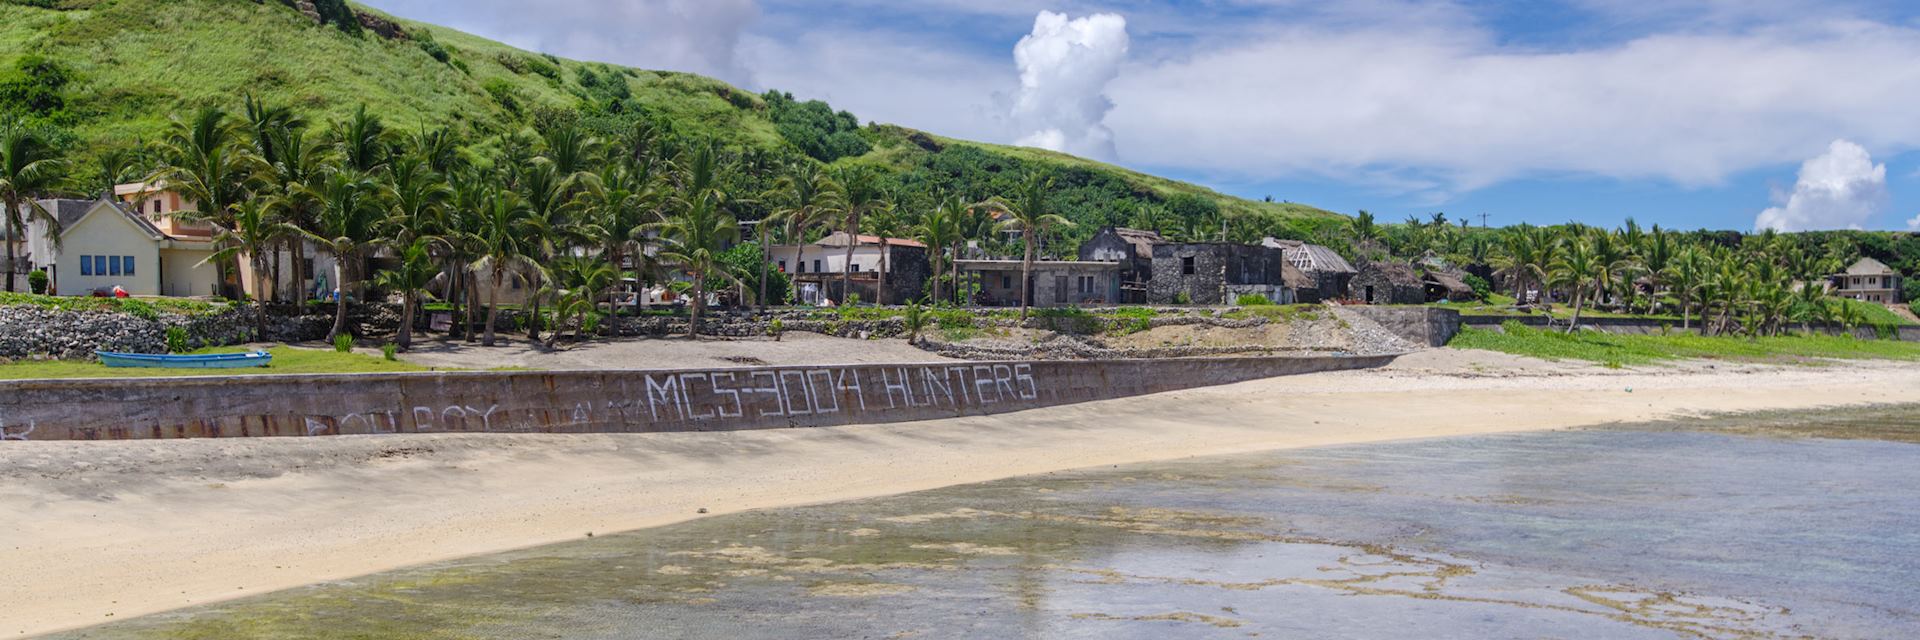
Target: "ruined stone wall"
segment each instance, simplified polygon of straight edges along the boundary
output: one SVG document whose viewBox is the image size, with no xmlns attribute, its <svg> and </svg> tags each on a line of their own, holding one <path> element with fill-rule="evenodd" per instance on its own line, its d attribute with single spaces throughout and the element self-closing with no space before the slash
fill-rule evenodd
<svg viewBox="0 0 1920 640">
<path fill-rule="evenodd" d="M 1416 345 L 1438 347 L 1446 345 L 1459 330 L 1462 323 L 1462 316 L 1454 310 L 1420 306 L 1398 306 L 1354 305 L 1341 308 L 1372 320 L 1401 338 Z"/>
<path fill-rule="evenodd" d="M 662 432 L 736 430 L 894 422 L 986 414 L 1130 396 L 1300 373 L 1382 366 L 1393 356 L 1360 357 L 1207 358 L 1148 360 L 996 362 L 626 371 L 417 373 L 94 380 L 0 381 L 0 441 L 192 438 L 465 432 L 517 433 Z"/>
</svg>

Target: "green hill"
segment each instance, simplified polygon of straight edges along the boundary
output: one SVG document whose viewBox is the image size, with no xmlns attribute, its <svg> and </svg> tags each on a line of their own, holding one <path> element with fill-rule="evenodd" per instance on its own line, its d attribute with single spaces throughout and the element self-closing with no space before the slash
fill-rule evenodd
<svg viewBox="0 0 1920 640">
<path fill-rule="evenodd" d="M 316 123 L 338 121 L 362 103 L 400 129 L 451 124 L 481 137 L 565 119 L 612 132 L 640 117 L 663 121 L 682 133 L 717 136 L 732 145 L 777 156 L 803 154 L 840 165 L 882 168 L 909 206 L 922 206 L 938 191 L 978 198 L 1005 192 L 1019 174 L 1037 168 L 1057 174 L 1060 208 L 1085 228 L 1147 220 L 1166 227 L 1207 227 L 1215 210 L 1227 216 L 1238 238 L 1285 232 L 1304 233 L 1339 221 L 1339 216 L 1310 206 L 1249 200 L 1064 154 L 951 139 L 890 125 L 865 124 L 822 103 L 797 102 L 776 92 L 760 96 L 698 75 L 575 61 L 525 51 L 447 28 L 400 19 L 336 0 L 302 3 L 285 0 L 0 0 L 0 111 L 28 111 L 72 133 L 81 158 L 161 136 L 171 116 L 211 103 L 237 112 L 243 93 L 294 107 Z M 356 11 L 372 18 L 368 29 L 343 16 Z M 321 22 L 293 5 L 315 9 Z"/>
</svg>

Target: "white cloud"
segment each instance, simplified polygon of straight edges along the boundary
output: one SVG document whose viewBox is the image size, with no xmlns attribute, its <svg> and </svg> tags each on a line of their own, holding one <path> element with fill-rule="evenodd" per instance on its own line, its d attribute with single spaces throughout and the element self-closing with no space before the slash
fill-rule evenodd
<svg viewBox="0 0 1920 640">
<path fill-rule="evenodd" d="M 1792 231 L 1850 228 L 1862 228 L 1885 204 L 1888 198 L 1886 183 L 1886 168 L 1884 164 L 1874 164 L 1868 152 L 1859 145 L 1845 140 L 1834 140 L 1825 153 L 1808 160 L 1802 165 L 1792 193 L 1776 197 L 1781 205 L 1763 210 L 1756 219 L 1754 228 Z"/>
<path fill-rule="evenodd" d="M 1890 151 L 1920 145 L 1920 121 L 1907 113 L 1920 96 L 1920 31 L 1877 24 L 1842 22 L 1730 34 L 1677 33 L 1642 37 L 1618 45 L 1569 51 L 1543 51 L 1502 47 L 1488 34 L 1451 27 L 1328 29 L 1314 25 L 1270 26 L 1262 37 L 1204 46 L 1185 56 L 1127 66 L 1107 90 L 1117 105 L 1107 119 L 1127 162 L 1236 175 L 1251 181 L 1304 175 L 1340 178 L 1394 172 L 1414 181 L 1437 180 L 1453 193 L 1527 175 L 1593 175 L 1625 179 L 1658 178 L 1692 186 L 1716 184 L 1732 173 L 1802 159 L 1803 150 L 1841 136 Z"/>
<path fill-rule="evenodd" d="M 516 46 L 572 58 L 618 63 L 645 68 L 692 72 L 748 84 L 752 75 L 736 59 L 736 49 L 744 31 L 760 16 L 756 0 L 544 0 L 536 3 L 519 0 L 470 0 L 453 4 L 443 0 L 367 0 L 370 5 L 401 16 L 433 22 L 508 42 Z"/>
<path fill-rule="evenodd" d="M 1022 132 L 1015 144 L 1045 148 L 1108 161 L 1115 157 L 1113 134 L 1103 121 L 1114 105 L 1105 94 L 1107 85 L 1118 76 L 1129 47 L 1126 18 L 1106 13 L 1071 19 L 1066 15 L 1042 10 L 1035 19 L 1032 32 L 1020 40 L 1014 48 L 1014 58 L 1020 73 L 1020 89 L 1013 103 L 1012 116 Z"/>
<path fill-rule="evenodd" d="M 1920 231 L 1920 215 L 1916 215 L 1915 217 L 1906 221 L 1909 230 L 1916 231 Z"/>
</svg>

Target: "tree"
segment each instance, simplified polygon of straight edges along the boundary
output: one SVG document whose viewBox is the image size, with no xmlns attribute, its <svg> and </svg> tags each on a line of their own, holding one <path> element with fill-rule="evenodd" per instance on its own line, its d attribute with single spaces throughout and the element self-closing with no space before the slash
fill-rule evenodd
<svg viewBox="0 0 1920 640">
<path fill-rule="evenodd" d="M 1588 285 L 1599 281 L 1606 271 L 1601 265 L 1590 237 L 1581 237 L 1568 244 L 1566 252 L 1552 266 L 1549 271 L 1552 285 L 1571 287 L 1573 294 L 1573 309 L 1567 333 L 1571 333 L 1577 328 Z"/>
<path fill-rule="evenodd" d="M 558 259 L 553 268 L 553 280 L 558 288 L 553 293 L 556 317 L 562 319 L 573 318 L 574 340 L 582 339 L 595 323 L 593 319 L 598 317 L 597 300 L 617 281 L 617 272 L 608 264 L 592 257 L 568 255 Z M 546 345 L 552 346 L 561 334 L 563 323 L 558 323 Z"/>
<path fill-rule="evenodd" d="M 1039 236 L 1053 229 L 1070 228 L 1073 224 L 1060 215 L 1052 213 L 1047 200 L 1053 185 L 1053 179 L 1043 174 L 1034 173 L 1028 175 L 1011 200 L 996 198 L 981 204 L 985 209 L 1006 213 L 1006 219 L 1000 225 L 1000 229 L 1021 231 L 1025 251 L 1022 266 L 1021 305 L 1021 320 L 1025 321 L 1031 304 L 1032 268 Z"/>
<path fill-rule="evenodd" d="M 928 247 L 932 270 L 934 275 L 932 300 L 937 302 L 947 300 L 941 289 L 941 277 L 950 265 L 957 269 L 957 261 L 960 243 L 964 242 L 961 227 L 962 220 L 969 215 L 967 204 L 958 196 L 949 196 L 942 199 L 936 207 L 925 215 L 915 230 L 916 237 Z M 942 253 L 949 250 L 953 251 L 951 259 Z M 957 288 L 957 273 L 953 281 Z"/>
<path fill-rule="evenodd" d="M 6 292 L 16 292 L 16 260 L 14 238 L 24 238 L 30 221 L 39 220 L 47 224 L 49 239 L 58 246 L 61 231 L 59 219 L 34 199 L 53 189 L 65 176 L 68 162 L 57 157 L 47 139 L 38 131 L 16 123 L 8 123 L 0 127 L 0 201 L 5 205 L 6 263 L 0 267 L 6 270 Z"/>
<path fill-rule="evenodd" d="M 838 184 L 814 163 L 795 162 L 788 174 L 780 178 L 775 187 L 777 207 L 759 226 L 763 248 L 769 249 L 765 264 L 773 261 L 768 236 L 773 225 L 784 226 L 784 241 L 797 245 L 803 242 L 805 233 L 810 229 L 825 222 L 843 205 Z M 766 275 L 764 263 L 760 299 L 764 312 Z"/>
<path fill-rule="evenodd" d="M 349 276 L 361 267 L 365 251 L 383 242 L 381 234 L 383 189 L 376 181 L 349 168 L 331 173 L 324 182 L 315 230 L 306 233 L 309 239 L 328 250 L 336 258 L 335 273 L 337 287 L 335 320 L 325 340 L 331 342 L 345 330 L 347 299 L 351 291 Z"/>
<path fill-rule="evenodd" d="M 410 350 L 412 341 L 412 330 L 419 304 L 419 297 L 439 271 L 433 257 L 434 246 L 439 242 L 439 238 L 428 236 L 416 236 L 411 241 L 399 246 L 394 253 L 396 261 L 394 266 L 377 274 L 376 283 L 383 288 L 398 291 L 402 296 L 402 310 L 398 326 L 395 343 L 398 350 L 404 352 Z"/>
<path fill-rule="evenodd" d="M 505 189 L 491 189 L 483 199 L 476 215 L 470 239 L 480 259 L 477 266 L 489 274 L 491 284 L 482 345 L 495 346 L 499 291 L 505 286 L 507 277 L 522 278 L 517 270 L 539 268 L 528 258 L 534 252 L 529 232 L 537 229 L 532 213 L 517 194 Z"/>
<path fill-rule="evenodd" d="M 1666 277 L 1673 292 L 1677 294 L 1683 317 L 1683 330 L 1690 329 L 1694 299 L 1704 285 L 1708 275 L 1713 269 L 1710 259 L 1704 250 L 1696 246 L 1687 246 L 1680 249 L 1668 267 Z"/>
<path fill-rule="evenodd" d="M 853 299 L 851 284 L 853 272 L 853 260 L 863 219 L 866 215 L 891 208 L 891 203 L 872 172 L 865 170 L 854 170 L 843 175 L 838 181 L 842 187 L 840 207 L 846 244 L 845 259 L 842 278 L 842 305 Z M 883 303 L 884 291 L 877 291 L 876 303 Z M 885 240 L 882 239 L 882 260 L 884 264 L 886 251 Z"/>
<path fill-rule="evenodd" d="M 234 206 L 248 197 L 252 181 L 259 167 L 259 160 L 237 143 L 238 133 L 227 112 L 214 107 L 203 107 L 188 121 L 174 119 L 168 136 L 161 148 L 164 164 L 152 179 L 186 200 L 196 203 L 196 208 L 178 213 L 183 218 L 210 222 L 216 226 L 233 227 Z M 219 265 L 222 276 L 236 272 L 236 264 L 230 258 Z M 231 288 L 223 287 L 225 296 L 236 297 Z"/>
<path fill-rule="evenodd" d="M 722 197 L 708 190 L 696 188 L 690 191 L 690 197 L 675 198 L 674 213 L 658 226 L 664 245 L 661 255 L 685 268 L 693 280 L 693 299 L 690 305 L 689 339 L 697 339 L 702 313 L 705 307 L 706 281 L 708 277 L 719 277 L 739 283 L 738 279 L 721 267 L 718 257 L 727 243 L 738 239 L 738 222 L 721 208 Z M 712 171 L 717 159 L 716 145 L 711 143 L 697 148 L 692 165 L 695 178 L 688 181 L 689 186 L 709 184 L 698 177 L 702 171 Z"/>
<path fill-rule="evenodd" d="M 215 263 L 238 260 L 241 255 L 247 257 L 254 276 L 255 290 L 264 294 L 269 288 L 267 279 L 270 275 L 268 261 L 274 248 L 287 237 L 300 235 L 300 230 L 279 217 L 274 200 L 252 199 L 240 203 L 235 209 L 232 227 L 216 227 L 215 240 L 222 248 L 209 256 L 204 262 Z M 264 298 L 256 301 L 256 339 L 264 339 L 267 332 L 267 313 Z"/>
</svg>

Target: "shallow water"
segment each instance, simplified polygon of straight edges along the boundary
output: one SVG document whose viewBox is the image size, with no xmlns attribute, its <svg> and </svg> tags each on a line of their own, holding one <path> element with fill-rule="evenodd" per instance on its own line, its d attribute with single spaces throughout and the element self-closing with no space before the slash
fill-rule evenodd
<svg viewBox="0 0 1920 640">
<path fill-rule="evenodd" d="M 358 637 L 545 638 L 1047 637 L 1052 638 L 1265 637 L 1434 638 L 1879 638 L 1920 637 L 1920 445 L 1886 440 L 1788 437 L 1920 432 L 1920 409 L 1905 407 L 1809 416 L 1768 416 L 1604 429 L 1333 447 L 1049 474 L 871 500 L 754 512 L 325 584 L 117 623 L 65 636 L 92 638 Z"/>
</svg>

